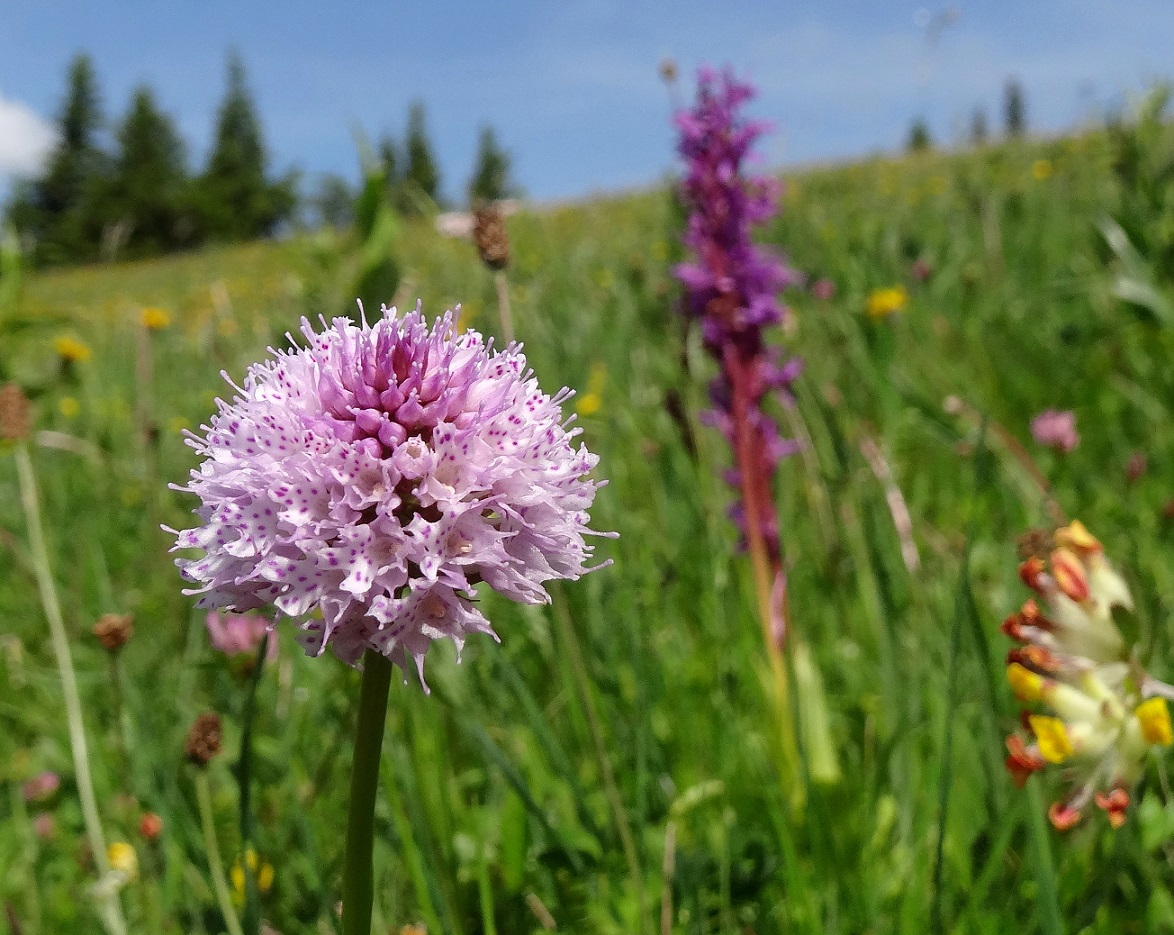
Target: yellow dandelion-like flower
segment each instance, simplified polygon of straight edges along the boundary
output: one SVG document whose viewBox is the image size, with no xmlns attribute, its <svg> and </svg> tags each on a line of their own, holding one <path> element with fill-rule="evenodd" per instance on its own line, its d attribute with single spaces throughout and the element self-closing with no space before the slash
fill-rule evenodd
<svg viewBox="0 0 1174 935">
<path fill-rule="evenodd" d="M 85 362 L 92 357 L 92 349 L 83 342 L 71 335 L 61 334 L 53 338 L 53 349 L 61 360 L 71 363 Z"/>
<path fill-rule="evenodd" d="M 111 843 L 107 849 L 107 859 L 112 869 L 123 874 L 129 879 L 137 878 L 138 871 L 138 864 L 137 855 L 133 847 L 127 842 L 116 841 Z"/>
<path fill-rule="evenodd" d="M 1031 168 L 1031 172 L 1034 179 L 1038 181 L 1044 181 L 1051 177 L 1053 173 L 1053 166 L 1051 161 L 1047 159 L 1039 159 L 1034 161 Z"/>
<path fill-rule="evenodd" d="M 146 307 L 142 309 L 141 318 L 142 325 L 149 330 L 159 330 L 167 328 L 171 322 L 171 316 L 166 310 L 158 307 Z"/>
<path fill-rule="evenodd" d="M 249 870 L 255 877 L 258 892 L 262 894 L 269 892 L 273 885 L 275 873 L 273 866 L 267 862 L 261 862 L 255 850 L 250 848 L 246 851 L 245 862 Z M 245 887 L 246 883 L 244 866 L 238 857 L 231 869 L 230 874 L 234 892 L 234 901 L 242 905 L 245 898 Z"/>
<path fill-rule="evenodd" d="M 77 416 L 80 411 L 80 406 L 77 400 L 72 397 L 63 397 L 58 404 L 58 409 L 62 416 L 71 419 Z"/>
<path fill-rule="evenodd" d="M 906 290 L 902 285 L 875 290 L 869 295 L 867 303 L 867 314 L 874 319 L 882 319 L 902 310 L 907 303 L 908 297 Z"/>
</svg>

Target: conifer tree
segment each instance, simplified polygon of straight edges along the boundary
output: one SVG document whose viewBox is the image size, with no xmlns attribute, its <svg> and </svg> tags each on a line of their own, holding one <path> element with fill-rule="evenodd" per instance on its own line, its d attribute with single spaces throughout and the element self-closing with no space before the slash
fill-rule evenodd
<svg viewBox="0 0 1174 935">
<path fill-rule="evenodd" d="M 927 150 L 932 147 L 932 139 L 928 125 L 924 118 L 916 118 L 911 126 L 906 148 L 911 152 L 918 152 Z"/>
<path fill-rule="evenodd" d="M 195 233 L 188 203 L 188 184 L 182 143 L 170 118 L 158 108 L 152 91 L 143 85 L 134 92 L 130 109 L 117 134 L 119 149 L 115 158 L 113 171 L 103 199 L 103 214 L 121 239 L 133 255 L 146 255 L 162 252 L 186 245 Z"/>
<path fill-rule="evenodd" d="M 515 193 L 515 188 L 510 177 L 511 159 L 498 143 L 496 134 L 491 126 L 485 126 L 481 132 L 474 170 L 469 183 L 468 193 L 470 206 L 482 200 L 488 202 L 496 201 L 509 197 Z"/>
<path fill-rule="evenodd" d="M 403 179 L 405 190 L 406 207 L 421 212 L 439 204 L 440 178 L 426 130 L 424 104 L 417 100 L 410 107 L 405 144 L 406 162 Z"/>
<path fill-rule="evenodd" d="M 200 181 L 200 199 L 207 235 L 214 239 L 239 240 L 270 234 L 279 222 L 289 217 L 296 205 L 291 179 L 271 183 L 267 178 L 267 159 L 256 109 L 246 84 L 244 66 L 238 54 L 231 53 L 228 62 L 228 88 L 219 111 L 213 147 L 207 168 Z"/>
<path fill-rule="evenodd" d="M 35 258 L 42 261 L 57 262 L 92 258 L 96 253 L 102 225 L 95 209 L 95 200 L 103 177 L 107 170 L 107 159 L 97 143 L 103 121 L 96 77 L 91 59 L 82 52 L 70 64 L 67 93 L 58 122 L 58 141 L 42 177 L 21 187 L 10 209 L 9 216 L 13 225 L 35 241 Z"/>
<path fill-rule="evenodd" d="M 1009 78 L 1006 84 L 1004 92 L 1004 122 L 1006 135 L 1010 138 L 1020 138 L 1026 131 L 1026 112 L 1025 95 L 1022 86 L 1016 78 Z"/>
<path fill-rule="evenodd" d="M 981 106 L 977 106 L 972 113 L 970 127 L 970 140 L 973 145 L 978 146 L 982 146 L 987 142 L 988 132 L 986 111 Z"/>
<path fill-rule="evenodd" d="M 380 141 L 378 149 L 379 160 L 388 187 L 393 188 L 401 182 L 402 162 L 399 150 L 391 136 L 385 134 Z"/>
</svg>

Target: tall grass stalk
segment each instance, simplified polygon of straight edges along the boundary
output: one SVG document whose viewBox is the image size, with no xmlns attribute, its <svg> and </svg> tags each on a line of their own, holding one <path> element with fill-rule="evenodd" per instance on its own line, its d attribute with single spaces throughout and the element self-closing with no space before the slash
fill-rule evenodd
<svg viewBox="0 0 1174 935">
<path fill-rule="evenodd" d="M 239 815 L 241 839 L 242 865 L 245 885 L 244 930 L 247 935 L 256 935 L 260 928 L 260 909 L 256 875 L 249 858 L 254 836 L 251 802 L 252 760 L 252 737 L 256 708 L 256 695 L 272 634 L 266 632 L 262 638 L 256 655 L 243 710 L 241 745 L 238 767 L 239 797 Z"/>
<path fill-rule="evenodd" d="M 227 883 L 215 825 L 213 804 L 207 767 L 201 767 L 196 770 L 195 781 L 198 808 L 200 816 L 205 848 L 212 878 L 214 892 L 229 935 L 243 935 L 241 924 L 232 903 Z M 247 864 L 247 857 L 243 862 Z"/>
<path fill-rule="evenodd" d="M 30 554 L 44 612 L 49 623 L 52 643 L 64 695 L 71 751 L 86 833 L 99 875 L 104 878 L 109 872 L 105 839 L 91 777 L 88 751 L 80 698 L 67 635 L 58 600 L 43 532 L 34 468 L 26 442 L 16 445 L 15 455 L 22 505 L 28 529 Z M 125 935 L 127 929 L 117 892 L 111 888 L 99 887 L 95 892 L 104 925 L 112 935 Z"/>
</svg>

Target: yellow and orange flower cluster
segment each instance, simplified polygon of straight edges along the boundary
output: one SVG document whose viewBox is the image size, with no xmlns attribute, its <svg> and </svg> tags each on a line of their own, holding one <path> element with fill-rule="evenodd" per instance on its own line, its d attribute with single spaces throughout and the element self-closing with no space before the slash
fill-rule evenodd
<svg viewBox="0 0 1174 935">
<path fill-rule="evenodd" d="M 1018 700 L 1047 707 L 1048 713 L 1025 712 L 1022 720 L 1024 731 L 1007 738 L 1007 767 L 1018 785 L 1049 764 L 1064 764 L 1075 786 L 1049 809 L 1049 819 L 1058 830 L 1066 830 L 1080 821 L 1084 808 L 1092 802 L 1105 811 L 1113 828 L 1124 824 L 1130 788 L 1141 777 L 1150 748 L 1174 742 L 1166 699 L 1168 687 L 1148 677 L 1127 651 L 1126 644 L 1112 617 L 1113 607 L 1133 608 L 1128 586 L 1105 557 L 1101 545 L 1078 520 L 1054 532 L 1051 554 L 1030 556 L 1020 565 L 1020 577 L 1037 594 L 1003 622 L 1003 632 L 1020 644 L 1007 655 L 1007 678 Z"/>
</svg>

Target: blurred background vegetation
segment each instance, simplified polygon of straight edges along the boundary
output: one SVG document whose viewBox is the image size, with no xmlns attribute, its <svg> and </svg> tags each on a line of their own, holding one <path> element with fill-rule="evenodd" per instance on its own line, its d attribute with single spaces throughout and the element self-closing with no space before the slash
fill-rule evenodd
<svg viewBox="0 0 1174 935">
<path fill-rule="evenodd" d="M 1129 625 L 1152 672 L 1169 679 L 1174 571 L 1174 319 L 1171 314 L 1174 142 L 1160 91 L 1136 114 L 1059 139 L 1033 140 L 1022 125 L 991 143 L 984 118 L 973 148 L 942 153 L 925 137 L 910 155 L 807 170 L 787 180 L 783 213 L 767 235 L 815 285 L 786 295 L 795 315 L 776 339 L 808 362 L 793 406 L 775 413 L 803 450 L 784 464 L 776 491 L 791 582 L 791 610 L 821 669 L 845 782 L 809 788 L 803 809 L 781 785 L 752 588 L 728 520 L 724 442 L 697 422 L 709 373 L 697 341 L 677 320 L 671 265 L 679 255 L 680 212 L 668 188 L 511 214 L 508 290 L 516 327 L 544 389 L 581 388 L 573 406 L 605 478 L 592 524 L 622 533 L 601 549 L 616 565 L 555 592 L 551 607 L 521 608 L 486 594 L 485 606 L 504 642 L 470 642 L 459 667 L 445 645 L 429 656 L 430 697 L 413 684 L 393 685 L 376 840 L 377 932 L 739 933 L 1024 932 L 1174 932 L 1174 807 L 1161 765 L 1148 778 L 1122 831 L 1091 820 L 1061 838 L 1045 825 L 1054 776 L 1015 791 L 1004 772 L 1002 741 L 1018 714 L 1001 674 L 1000 620 L 1025 597 L 1016 576 L 1015 535 L 1047 520 L 1046 496 L 1088 524 L 1126 575 L 1139 604 Z M 172 563 L 159 524 L 183 525 L 192 499 L 175 489 L 195 462 L 180 433 L 205 421 L 226 386 L 309 315 L 351 314 L 355 295 L 439 311 L 460 303 L 463 323 L 495 334 L 498 287 L 467 241 L 436 230 L 439 170 L 428 149 L 423 105 L 413 108 L 403 140 L 362 144 L 363 189 L 333 179 L 319 194 L 320 221 L 300 230 L 292 179 L 273 179 L 239 62 L 232 61 L 216 142 L 204 173 L 188 176 L 178 137 L 147 89 L 137 92 L 113 153 L 95 145 L 99 97 L 91 67 L 81 58 L 72 68 L 60 148 L 43 176 L 18 192 L 0 257 L 0 367 L 34 399 L 36 461 L 53 562 L 78 670 L 106 834 L 135 849 L 138 875 L 120 893 L 134 932 L 223 933 L 183 740 L 197 713 L 215 709 L 226 719 L 225 752 L 208 767 L 222 860 L 241 863 L 234 770 L 249 666 L 215 652 Z M 0 459 L 0 891 L 12 932 L 99 932 L 57 678 L 32 578 L 11 458 Z M 261 672 L 255 733 L 256 852 L 270 879 L 260 898 L 266 923 L 283 933 L 334 932 L 357 675 L 330 657 L 306 659 L 281 625 L 278 658 Z M 1067 454 L 1031 446 L 1029 421 L 1046 407 L 1075 411 L 1082 441 Z M 496 140 L 487 132 L 469 197 L 498 198 L 514 188 Z M 90 633 L 103 613 L 133 613 L 136 636 L 113 658 Z M 912 562 L 889 512 L 894 488 L 910 509 L 917 560 Z M 60 789 L 43 798 L 23 795 L 24 783 L 45 770 L 63 777 Z M 867 312 L 877 290 L 893 290 L 880 313 Z M 145 814 L 161 816 L 162 832 L 143 835 Z M 1027 450 L 1047 489 L 1026 469 L 1017 449 Z"/>
</svg>

